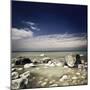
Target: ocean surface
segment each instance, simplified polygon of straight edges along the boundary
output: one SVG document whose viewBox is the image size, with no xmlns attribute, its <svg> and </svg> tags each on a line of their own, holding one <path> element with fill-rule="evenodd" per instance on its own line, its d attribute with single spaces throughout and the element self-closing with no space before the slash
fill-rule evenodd
<svg viewBox="0 0 90 90">
<path fill-rule="evenodd" d="M 62 58 L 60 57 L 65 57 L 65 56 L 70 54 L 73 55 L 80 54 L 85 56 L 86 58 L 87 56 L 87 51 L 71 51 L 67 52 L 63 51 L 64 52 L 12 52 L 12 53 L 11 57 L 14 58 L 16 58 L 22 56 L 28 57 L 32 59 L 33 58 L 40 58 L 40 55 L 43 54 L 46 56 L 50 57 L 51 58 L 60 58 L 58 57 Z"/>
</svg>

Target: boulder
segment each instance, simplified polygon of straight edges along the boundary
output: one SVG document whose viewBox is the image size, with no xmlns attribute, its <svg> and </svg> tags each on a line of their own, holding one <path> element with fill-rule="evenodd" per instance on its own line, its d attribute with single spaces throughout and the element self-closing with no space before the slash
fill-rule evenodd
<svg viewBox="0 0 90 90">
<path fill-rule="evenodd" d="M 27 69 L 31 67 L 36 66 L 32 63 L 28 64 L 26 64 L 24 65 L 24 69 Z"/>
<path fill-rule="evenodd" d="M 25 58 L 22 57 L 20 57 L 16 60 L 15 65 L 24 65 L 29 63 L 33 63 L 32 62 L 29 58 L 23 57 Z"/>
<path fill-rule="evenodd" d="M 12 79 L 17 79 L 19 77 L 19 73 L 17 72 L 12 72 Z"/>
<path fill-rule="evenodd" d="M 43 63 L 47 63 L 52 60 L 48 57 L 45 57 L 42 59 Z"/>
<path fill-rule="evenodd" d="M 65 60 L 67 65 L 70 67 L 74 67 L 76 61 L 72 55 L 67 55 L 66 57 L 65 55 Z"/>
<path fill-rule="evenodd" d="M 76 60 L 75 65 L 78 66 L 78 64 L 81 64 L 81 58 L 79 54 L 76 54 Z"/>
</svg>

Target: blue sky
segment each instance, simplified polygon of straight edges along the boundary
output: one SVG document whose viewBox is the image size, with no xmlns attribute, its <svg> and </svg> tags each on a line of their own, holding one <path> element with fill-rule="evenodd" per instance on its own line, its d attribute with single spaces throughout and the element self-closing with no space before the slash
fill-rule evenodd
<svg viewBox="0 0 90 90">
<path fill-rule="evenodd" d="M 12 50 L 15 51 L 25 51 L 32 50 L 30 51 L 51 50 L 77 50 L 86 49 L 87 43 L 86 36 L 87 38 L 87 6 L 77 5 L 72 5 L 58 4 L 40 3 L 30 2 L 12 1 Z"/>
</svg>

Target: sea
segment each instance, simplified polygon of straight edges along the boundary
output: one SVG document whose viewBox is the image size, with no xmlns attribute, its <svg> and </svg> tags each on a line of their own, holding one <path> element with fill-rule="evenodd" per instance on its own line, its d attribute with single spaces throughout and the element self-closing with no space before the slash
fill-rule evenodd
<svg viewBox="0 0 90 90">
<path fill-rule="evenodd" d="M 32 59 L 36 59 L 34 58 L 38 59 L 42 57 L 39 55 L 43 54 L 48 57 L 52 58 L 53 59 L 62 58 L 66 56 L 67 55 L 74 55 L 75 56 L 77 54 L 82 55 L 86 58 L 84 59 L 87 59 L 87 51 L 60 51 L 62 52 L 58 51 L 57 52 L 55 51 L 50 52 L 52 51 L 45 52 L 47 51 L 44 52 L 44 51 L 39 52 L 41 51 L 37 51 L 31 52 L 32 51 L 28 52 L 24 51 L 26 52 L 12 52 L 11 57 L 13 58 L 22 57 L 20 56 L 24 57 L 22 56 L 27 57 Z"/>
</svg>

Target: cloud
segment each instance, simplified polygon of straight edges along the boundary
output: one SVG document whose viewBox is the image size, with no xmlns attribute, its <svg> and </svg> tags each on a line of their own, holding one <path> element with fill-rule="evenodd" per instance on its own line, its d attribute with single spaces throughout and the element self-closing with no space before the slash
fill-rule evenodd
<svg viewBox="0 0 90 90">
<path fill-rule="evenodd" d="M 24 39 L 20 40 L 16 41 L 18 40 L 13 40 L 13 42 L 12 47 L 13 45 L 12 49 L 17 51 L 21 50 L 19 51 L 28 51 L 26 50 L 30 51 L 29 50 L 33 51 L 38 50 L 45 50 L 43 51 L 48 50 L 72 50 L 76 49 L 74 50 L 79 49 L 86 48 L 87 44 L 86 34 L 82 33 L 83 34 L 71 34 L 66 33 L 62 34 L 57 34 L 47 35 L 43 35 L 35 37 Z"/>
<path fill-rule="evenodd" d="M 34 22 L 26 21 L 28 22 L 23 22 L 29 25 L 35 25 L 35 23 Z"/>
<path fill-rule="evenodd" d="M 23 21 L 24 25 L 25 23 L 27 27 L 28 25 L 32 30 L 39 31 L 40 31 L 40 27 L 39 29 L 38 26 L 36 23 L 28 21 L 24 22 L 26 21 Z"/>
<path fill-rule="evenodd" d="M 24 29 L 22 29 L 12 28 L 12 39 L 15 40 L 21 39 L 30 38 L 33 36 L 33 32 L 31 30 L 27 31 Z"/>
</svg>

